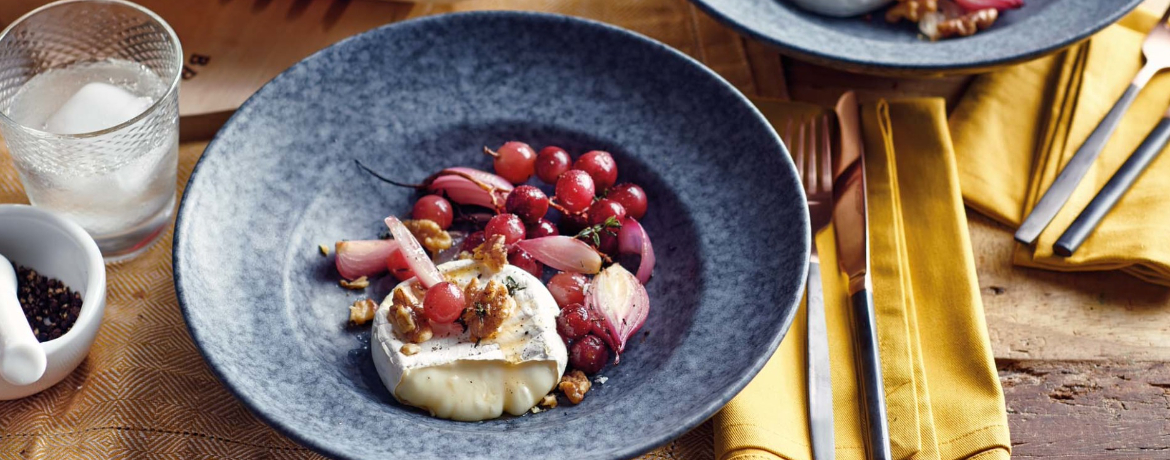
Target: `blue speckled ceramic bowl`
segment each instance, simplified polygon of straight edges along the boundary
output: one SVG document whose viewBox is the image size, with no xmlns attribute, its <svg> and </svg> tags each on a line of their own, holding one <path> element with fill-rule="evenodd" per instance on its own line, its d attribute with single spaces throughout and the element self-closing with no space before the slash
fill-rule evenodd
<svg viewBox="0 0 1170 460">
<path fill-rule="evenodd" d="M 892 25 L 883 20 L 885 7 L 872 14 L 872 19 L 827 17 L 803 10 L 787 0 L 691 0 L 698 6 L 745 34 L 776 46 L 796 57 L 825 65 L 853 71 L 887 74 L 931 74 L 975 72 L 1038 57 L 1074 43 L 1116 21 L 1139 4 L 1142 0 L 1025 0 L 1025 7 L 1002 13 L 993 27 L 969 37 L 933 42 L 920 38 L 915 25 L 907 23 Z"/>
<path fill-rule="evenodd" d="M 807 213 L 793 167 L 776 133 L 742 95 L 710 70 L 657 42 L 610 26 L 561 16 L 497 12 L 448 15 L 390 25 L 346 40 L 293 66 L 254 95 L 216 136 L 193 173 L 179 212 L 174 245 L 175 285 L 192 335 L 218 377 L 261 418 L 296 440 L 329 455 L 346 458 L 627 458 L 660 445 L 704 421 L 746 385 L 771 355 L 793 319 L 810 245 Z M 379 381 L 371 361 L 368 332 L 346 330 L 347 306 L 362 295 L 339 288 L 332 258 L 320 256 L 316 246 L 344 239 L 376 238 L 385 214 L 407 215 L 415 194 L 380 182 L 354 167 L 355 158 L 399 178 L 417 180 L 448 165 L 491 166 L 479 149 L 513 139 L 564 147 L 574 154 L 602 148 L 615 154 L 621 178 L 644 185 L 651 203 L 644 222 L 659 256 L 654 279 L 648 285 L 653 312 L 619 364 L 603 370 L 608 382 L 595 388 L 582 404 L 539 414 L 474 423 L 447 422 L 397 403 Z M 386 278 L 367 290 L 379 300 L 394 283 Z"/>
</svg>

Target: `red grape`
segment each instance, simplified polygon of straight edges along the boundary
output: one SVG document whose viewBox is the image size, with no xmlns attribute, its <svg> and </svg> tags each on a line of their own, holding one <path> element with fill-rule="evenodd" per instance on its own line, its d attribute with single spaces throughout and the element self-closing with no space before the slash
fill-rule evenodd
<svg viewBox="0 0 1170 460">
<path fill-rule="evenodd" d="M 615 186 L 608 191 L 607 198 L 614 200 L 621 204 L 626 210 L 628 215 L 640 221 L 648 209 L 648 201 L 644 190 L 638 185 L 631 183 L 623 183 Z"/>
<path fill-rule="evenodd" d="M 522 221 L 514 214 L 500 214 L 493 217 L 486 226 L 484 232 L 485 239 L 489 239 L 495 235 L 503 235 L 505 239 L 505 244 L 510 245 L 525 239 L 526 231 Z"/>
<path fill-rule="evenodd" d="M 543 217 L 547 213 L 549 206 L 549 201 L 543 191 L 536 187 L 528 185 L 522 185 L 515 188 L 508 196 L 505 202 L 505 208 L 507 212 L 515 214 L 523 221 L 529 223 L 533 223 Z"/>
<path fill-rule="evenodd" d="M 589 282 L 587 278 L 582 274 L 566 272 L 562 272 L 553 276 L 546 286 L 556 302 L 562 309 L 573 304 L 584 304 L 585 300 L 585 289 Z"/>
<path fill-rule="evenodd" d="M 574 235 L 589 226 L 587 215 L 583 213 L 581 214 L 572 214 L 562 215 L 560 222 L 560 228 L 561 234 L 570 235 Z"/>
<path fill-rule="evenodd" d="M 527 238 L 532 239 L 541 237 L 558 235 L 560 234 L 556 226 L 551 221 L 541 218 L 534 223 L 526 225 L 526 234 Z"/>
<path fill-rule="evenodd" d="M 407 261 L 404 253 L 399 249 L 395 249 L 389 256 L 387 259 L 387 267 L 391 274 L 401 282 L 416 276 Z"/>
<path fill-rule="evenodd" d="M 603 223 L 611 217 L 615 218 L 618 223 L 622 222 L 627 214 L 626 210 L 622 205 L 615 201 L 610 199 L 601 199 L 594 203 L 589 209 L 588 215 L 591 225 L 598 225 Z"/>
<path fill-rule="evenodd" d="M 476 248 L 486 241 L 485 231 L 476 231 L 467 236 L 464 240 L 461 247 L 462 251 L 472 252 Z"/>
<path fill-rule="evenodd" d="M 566 171 L 570 169 L 572 161 L 568 153 L 563 149 L 553 146 L 548 146 L 541 150 L 537 156 L 535 167 L 535 173 L 540 180 L 548 184 L 552 185 L 556 183 L 559 176 Z"/>
<path fill-rule="evenodd" d="M 529 145 L 521 142 L 512 141 L 504 144 L 495 152 L 493 165 L 496 173 L 513 184 L 519 184 L 525 182 L 533 175 L 536 153 Z"/>
<path fill-rule="evenodd" d="M 592 330 L 592 322 L 589 310 L 580 304 L 574 304 L 566 307 L 562 310 L 556 321 L 557 327 L 557 332 L 564 338 L 571 340 L 575 340 L 585 336 Z"/>
<path fill-rule="evenodd" d="M 521 269 L 526 271 L 539 279 L 543 274 L 543 265 L 537 261 L 527 252 L 517 246 L 513 246 L 507 253 L 508 263 Z"/>
<path fill-rule="evenodd" d="M 590 175 L 584 171 L 574 169 L 567 171 L 560 176 L 555 187 L 555 191 L 557 202 L 570 213 L 579 213 L 585 211 L 592 203 L 595 191 L 594 182 Z"/>
<path fill-rule="evenodd" d="M 614 185 L 617 179 L 618 173 L 616 163 L 612 157 L 608 152 L 600 151 L 590 151 L 581 156 L 574 164 L 572 168 L 587 172 L 593 180 L 598 190 L 605 190 Z"/>
<path fill-rule="evenodd" d="M 440 228 L 445 229 L 449 228 L 453 220 L 453 211 L 450 202 L 441 196 L 437 195 L 426 195 L 415 202 L 412 211 L 412 219 L 427 219 L 436 222 Z"/>
<path fill-rule="evenodd" d="M 444 324 L 451 323 L 461 315 L 465 306 L 465 301 L 463 291 L 455 285 L 449 282 L 440 282 L 427 290 L 423 301 L 424 315 L 433 322 Z"/>
<path fill-rule="evenodd" d="M 605 365 L 609 358 L 609 352 L 604 343 L 600 338 L 594 335 L 588 335 L 573 344 L 570 350 L 570 364 L 575 368 L 587 374 L 594 374 L 600 371 Z"/>
<path fill-rule="evenodd" d="M 619 256 L 619 241 L 615 233 L 619 230 L 615 228 L 611 228 L 614 232 L 613 234 L 606 230 L 602 230 L 599 237 L 599 244 L 597 250 L 611 256 Z"/>
</svg>

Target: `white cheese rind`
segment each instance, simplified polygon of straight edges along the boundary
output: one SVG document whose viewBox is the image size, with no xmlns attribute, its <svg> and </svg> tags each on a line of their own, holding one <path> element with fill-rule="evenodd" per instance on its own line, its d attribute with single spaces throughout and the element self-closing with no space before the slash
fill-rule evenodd
<svg viewBox="0 0 1170 460">
<path fill-rule="evenodd" d="M 503 283 L 510 277 L 521 288 L 513 296 L 518 309 L 502 324 L 496 336 L 476 344 L 469 342 L 466 335 L 458 326 L 435 331 L 435 337 L 419 345 L 421 350 L 412 356 L 402 353 L 403 342 L 395 335 L 387 319 L 392 296 L 388 295 L 376 312 L 372 328 L 371 343 L 374 364 L 384 384 L 400 402 L 425 409 L 438 417 L 464 421 L 476 421 L 499 417 L 503 412 L 519 416 L 530 409 L 555 387 L 567 364 L 568 355 L 562 340 L 556 332 L 555 319 L 559 312 L 556 302 L 540 280 L 510 264 L 491 276 L 481 272 L 481 266 L 472 260 L 447 262 L 438 269 L 461 286 L 478 276 L 482 285 L 493 279 Z M 394 289 L 410 288 L 405 282 Z"/>
</svg>

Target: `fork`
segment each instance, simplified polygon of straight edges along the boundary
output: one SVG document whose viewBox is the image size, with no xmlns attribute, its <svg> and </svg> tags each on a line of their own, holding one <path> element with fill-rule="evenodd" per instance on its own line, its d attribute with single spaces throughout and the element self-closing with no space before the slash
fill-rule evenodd
<svg viewBox="0 0 1170 460">
<path fill-rule="evenodd" d="M 827 332 L 819 260 L 815 235 L 829 224 L 832 216 L 832 178 L 830 165 L 831 137 L 830 116 L 824 114 L 808 122 L 802 121 L 794 133 L 794 121 L 790 119 L 787 124 L 784 138 L 785 144 L 789 147 L 806 194 L 809 210 L 813 240 L 811 246 L 807 280 L 807 341 L 809 425 L 814 460 L 832 460 L 835 454 L 834 447 L 833 415 Z"/>
<path fill-rule="evenodd" d="M 1145 63 L 1122 95 L 1070 160 L 1041 198 L 1026 217 L 1014 236 L 1015 240 L 1026 245 L 1032 244 L 1061 209 L 1096 159 L 1118 125 L 1121 119 L 1143 87 L 1159 71 L 1170 68 L 1170 26 L 1167 22 L 1170 17 L 1170 8 L 1168 8 L 1158 23 L 1149 33 L 1142 44 L 1142 53 L 1145 59 Z"/>
</svg>

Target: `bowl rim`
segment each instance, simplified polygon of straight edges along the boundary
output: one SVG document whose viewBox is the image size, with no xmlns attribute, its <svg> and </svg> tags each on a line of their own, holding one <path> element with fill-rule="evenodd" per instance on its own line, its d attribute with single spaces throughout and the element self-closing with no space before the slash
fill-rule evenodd
<svg viewBox="0 0 1170 460">
<path fill-rule="evenodd" d="M 58 338 L 41 343 L 47 356 L 52 356 L 66 349 L 81 340 L 86 331 L 100 326 L 104 311 L 104 302 L 107 285 L 104 260 L 93 238 L 78 224 L 52 211 L 30 205 L 18 204 L 2 204 L 0 208 L 0 218 L 11 213 L 10 217 L 23 218 L 42 222 L 61 229 L 82 249 L 86 256 L 85 264 L 87 271 L 86 290 L 79 315 L 73 326 L 64 334 Z"/>
<path fill-rule="evenodd" d="M 1115 23 L 1138 6 L 1144 0 L 1126 0 L 1125 6 L 1102 18 L 1093 26 L 1045 45 L 1031 47 L 1025 51 L 996 58 L 970 62 L 900 63 L 893 60 L 874 57 L 850 56 L 834 52 L 788 43 L 779 38 L 743 24 L 709 0 L 689 0 L 702 11 L 742 34 L 765 43 L 795 57 L 834 68 L 880 75 L 911 76 L 976 73 L 1037 58 L 1064 48 L 1087 38 L 1106 27 Z"/>
<path fill-rule="evenodd" d="M 227 127 L 278 82 L 295 70 L 299 64 L 316 58 L 336 47 L 343 46 L 361 37 L 395 27 L 420 27 L 428 23 L 470 17 L 493 18 L 517 18 L 526 20 L 575 22 L 634 40 L 683 60 L 711 78 L 748 109 L 755 119 L 765 127 L 786 161 L 782 163 L 793 178 L 798 177 L 787 148 L 767 119 L 752 102 L 733 85 L 713 70 L 690 56 L 659 41 L 634 31 L 591 19 L 545 12 L 501 10 L 479 10 L 427 16 L 387 24 L 345 38 L 304 58 L 276 76 L 249 97 L 222 126 Z M 208 156 L 220 140 L 218 131 L 193 168 L 188 180 L 176 214 L 174 237 L 172 243 L 172 266 L 176 295 L 188 330 L 197 348 L 218 380 L 257 417 L 270 427 L 300 444 L 330 457 L 347 458 L 330 445 L 315 437 L 295 431 L 249 399 L 231 380 L 215 357 L 209 355 L 201 344 L 200 334 L 193 325 L 185 291 L 181 285 L 184 275 L 182 266 L 188 255 L 182 249 L 188 192 Z M 614 452 L 616 458 L 631 458 L 650 451 L 686 433 L 707 420 L 743 390 L 772 357 L 789 330 L 803 297 L 808 270 L 801 270 L 794 301 L 780 320 L 774 335 L 765 346 L 766 351 L 755 358 L 743 374 L 729 381 L 729 385 L 707 404 L 669 429 L 655 435 L 645 437 L 643 443 L 618 447 Z M 805 230 L 797 244 L 802 245 L 800 265 L 807 266 L 812 242 L 810 220 L 806 206 L 801 205 L 797 216 Z M 793 188 L 798 192 L 803 202 L 806 198 L 802 186 Z"/>
</svg>

